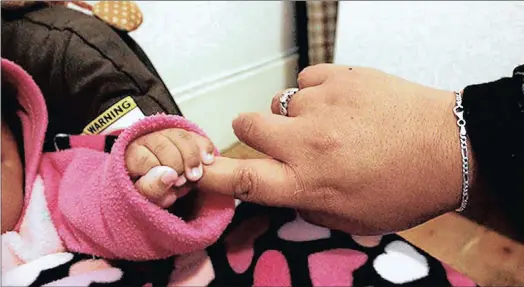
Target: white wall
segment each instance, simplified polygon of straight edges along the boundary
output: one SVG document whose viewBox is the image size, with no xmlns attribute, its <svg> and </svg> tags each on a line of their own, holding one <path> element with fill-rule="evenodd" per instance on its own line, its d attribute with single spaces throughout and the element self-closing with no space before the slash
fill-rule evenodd
<svg viewBox="0 0 524 287">
<path fill-rule="evenodd" d="M 390 2 L 355 2 L 340 2 L 335 53 L 335 62 L 341 64 L 367 66 L 378 68 L 426 85 L 453 90 L 460 89 L 469 84 L 495 80 L 502 77 L 511 75 L 513 68 L 524 63 L 524 2 L 513 1 L 501 2 L 476 1 L 458 2 L 421 1 L 403 2 L 398 1 Z"/>
<path fill-rule="evenodd" d="M 297 59 L 294 34 L 294 14 L 292 2 L 270 1 L 198 1 L 194 2 L 176 1 L 142 1 L 138 3 L 144 15 L 144 24 L 131 34 L 148 55 L 170 90 L 185 116 L 202 127 L 220 149 L 227 147 L 237 141 L 232 131 L 231 121 L 238 113 L 248 111 L 269 111 L 270 101 L 273 95 L 280 90 L 294 85 Z"/>
</svg>

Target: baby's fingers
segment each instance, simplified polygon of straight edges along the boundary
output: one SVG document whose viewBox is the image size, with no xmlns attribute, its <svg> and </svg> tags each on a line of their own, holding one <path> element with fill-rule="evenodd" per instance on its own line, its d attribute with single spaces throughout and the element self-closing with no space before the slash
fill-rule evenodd
<svg viewBox="0 0 524 287">
<path fill-rule="evenodd" d="M 156 166 L 150 170 L 135 183 L 137 190 L 150 201 L 162 208 L 166 208 L 172 205 L 175 201 L 177 197 L 174 191 L 171 189 L 173 185 L 179 178 L 177 172 L 172 168 L 165 166 Z"/>
<path fill-rule="evenodd" d="M 214 147 L 210 140 L 208 138 L 194 134 L 195 140 L 197 144 L 199 147 L 202 158 L 202 162 L 206 165 L 211 165 L 214 161 Z"/>
<path fill-rule="evenodd" d="M 213 162 L 213 157 L 208 155 L 213 151 L 212 145 L 208 144 L 203 138 L 191 132 L 180 129 L 169 129 L 162 131 L 163 135 L 169 138 L 177 147 L 183 159 L 185 172 L 185 177 L 190 181 L 198 181 L 201 177 L 203 173 L 203 168 L 202 163 L 208 164 Z"/>
<path fill-rule="evenodd" d="M 125 160 L 126 166 L 131 177 L 134 178 L 144 175 L 150 170 L 154 167 L 161 165 L 158 159 L 149 149 L 142 145 L 136 143 L 132 143 L 126 151 L 125 156 Z"/>
<path fill-rule="evenodd" d="M 172 168 L 180 174 L 184 173 L 185 168 L 184 167 L 182 158 L 178 148 L 170 139 L 158 132 L 156 132 L 139 138 L 132 142 L 127 149 L 125 156 L 126 165 L 130 174 L 133 178 L 144 175 L 156 166 L 166 166 Z"/>
</svg>

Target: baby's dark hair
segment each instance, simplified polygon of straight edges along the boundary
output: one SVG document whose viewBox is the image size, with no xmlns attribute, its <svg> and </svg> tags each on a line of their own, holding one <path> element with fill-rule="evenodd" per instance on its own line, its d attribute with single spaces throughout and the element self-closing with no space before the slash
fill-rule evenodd
<svg viewBox="0 0 524 287">
<path fill-rule="evenodd" d="M 12 133 L 15 139 L 17 144 L 18 150 L 22 164 L 24 164 L 23 132 L 21 122 L 19 116 L 16 114 L 23 109 L 19 102 L 17 98 L 17 91 L 15 87 L 8 82 L 2 79 L 1 86 L 2 86 L 1 97 L 1 118 L 5 123 Z"/>
</svg>

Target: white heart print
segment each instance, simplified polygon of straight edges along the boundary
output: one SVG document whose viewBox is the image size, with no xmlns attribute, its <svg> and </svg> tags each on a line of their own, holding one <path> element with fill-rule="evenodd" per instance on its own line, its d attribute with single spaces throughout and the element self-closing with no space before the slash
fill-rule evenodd
<svg viewBox="0 0 524 287">
<path fill-rule="evenodd" d="M 429 273 L 429 266 L 426 258 L 415 250 L 416 249 L 404 242 L 400 241 L 395 241 L 388 244 L 385 248 L 385 252 L 376 258 L 373 263 L 374 268 L 382 278 L 396 284 L 401 284 L 414 281 L 426 277 Z"/>
<path fill-rule="evenodd" d="M 278 230 L 278 236 L 284 240 L 297 242 L 310 241 L 324 239 L 331 237 L 331 231 L 326 228 L 311 224 L 305 221 L 300 215 L 296 214 L 296 218 L 292 221 L 285 224 Z"/>
<path fill-rule="evenodd" d="M 54 254 L 49 254 L 36 259 L 19 266 L 9 271 L 2 275 L 2 286 L 28 286 L 36 280 L 42 271 L 54 268 L 61 265 L 66 263 L 73 259 L 73 255 L 70 253 L 52 253 Z"/>
</svg>

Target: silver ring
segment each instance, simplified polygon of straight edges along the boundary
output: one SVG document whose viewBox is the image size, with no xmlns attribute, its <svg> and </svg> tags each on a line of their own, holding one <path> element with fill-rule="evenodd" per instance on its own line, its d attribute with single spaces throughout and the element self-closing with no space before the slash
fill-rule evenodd
<svg viewBox="0 0 524 287">
<path fill-rule="evenodd" d="M 280 107 L 280 114 L 284 116 L 288 116 L 288 109 L 289 103 L 291 100 L 294 94 L 295 94 L 300 90 L 297 88 L 291 88 L 286 90 L 282 93 L 282 94 L 279 99 Z"/>
</svg>

